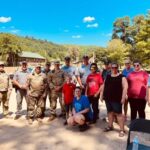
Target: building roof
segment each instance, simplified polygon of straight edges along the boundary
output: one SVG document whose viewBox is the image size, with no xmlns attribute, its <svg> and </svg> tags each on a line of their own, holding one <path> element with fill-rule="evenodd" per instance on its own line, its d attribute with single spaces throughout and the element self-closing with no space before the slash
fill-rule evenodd
<svg viewBox="0 0 150 150">
<path fill-rule="evenodd" d="M 19 54 L 20 57 L 31 58 L 44 59 L 46 59 L 44 57 L 37 53 L 30 52 L 24 51 L 23 50 L 21 54 Z"/>
</svg>

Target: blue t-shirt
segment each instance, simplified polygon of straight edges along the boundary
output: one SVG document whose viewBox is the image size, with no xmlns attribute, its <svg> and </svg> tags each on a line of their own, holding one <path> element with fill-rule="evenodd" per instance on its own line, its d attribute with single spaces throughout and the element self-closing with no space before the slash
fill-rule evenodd
<svg viewBox="0 0 150 150">
<path fill-rule="evenodd" d="M 150 87 L 150 78 L 149 76 L 148 83 L 148 87 Z"/>
<path fill-rule="evenodd" d="M 90 105 L 88 98 L 89 97 L 87 97 L 83 95 L 82 95 L 78 101 L 75 96 L 75 99 L 74 97 L 73 103 L 73 107 L 77 113 L 87 108 L 91 109 L 90 110 L 88 113 L 89 120 L 90 118 L 92 121 L 93 115 Z"/>
<path fill-rule="evenodd" d="M 66 66 L 66 65 L 61 68 L 64 72 L 65 72 L 71 76 L 74 76 L 75 74 L 76 68 L 73 66 Z"/>
<path fill-rule="evenodd" d="M 128 71 L 126 68 L 122 71 L 122 75 L 125 77 L 127 77 L 130 73 L 134 71 L 134 68 L 130 68 Z"/>
</svg>

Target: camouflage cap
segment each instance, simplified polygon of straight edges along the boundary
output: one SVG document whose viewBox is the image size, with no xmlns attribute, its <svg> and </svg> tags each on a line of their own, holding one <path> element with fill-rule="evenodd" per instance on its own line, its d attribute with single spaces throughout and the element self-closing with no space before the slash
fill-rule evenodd
<svg viewBox="0 0 150 150">
<path fill-rule="evenodd" d="M 60 61 L 56 60 L 55 62 L 54 60 L 54 64 L 60 64 Z"/>
<path fill-rule="evenodd" d="M 0 61 L 0 65 L 4 65 L 6 64 L 2 61 Z"/>
<path fill-rule="evenodd" d="M 52 64 L 50 62 L 46 62 L 46 64 L 44 65 L 50 66 Z"/>
<path fill-rule="evenodd" d="M 39 63 L 35 65 L 35 68 L 40 67 L 41 67 L 41 63 L 40 65 Z"/>
</svg>

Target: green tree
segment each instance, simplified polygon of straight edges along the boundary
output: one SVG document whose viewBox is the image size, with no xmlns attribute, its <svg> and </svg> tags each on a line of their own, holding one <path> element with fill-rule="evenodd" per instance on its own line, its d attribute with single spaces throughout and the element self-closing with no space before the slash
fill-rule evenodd
<svg viewBox="0 0 150 150">
<path fill-rule="evenodd" d="M 114 39 L 108 43 L 107 50 L 107 55 L 108 59 L 112 61 L 117 62 L 120 64 L 122 64 L 127 57 L 129 56 L 129 52 L 131 48 L 132 47 L 128 44 L 123 43 L 123 41 L 119 39 Z"/>
</svg>

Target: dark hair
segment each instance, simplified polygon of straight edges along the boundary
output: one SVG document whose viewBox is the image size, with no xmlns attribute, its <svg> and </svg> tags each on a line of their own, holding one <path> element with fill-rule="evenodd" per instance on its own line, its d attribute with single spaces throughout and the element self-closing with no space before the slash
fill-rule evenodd
<svg viewBox="0 0 150 150">
<path fill-rule="evenodd" d="M 141 66 L 141 62 L 137 59 L 133 61 L 133 65 L 135 63 L 139 63 Z"/>
<path fill-rule="evenodd" d="M 90 66 L 90 70 L 92 66 L 95 66 L 97 70 L 97 67 L 98 69 L 97 63 L 92 63 Z"/>
<path fill-rule="evenodd" d="M 82 91 L 82 90 L 80 86 L 76 86 L 75 90 L 78 89 L 81 91 Z"/>
</svg>

